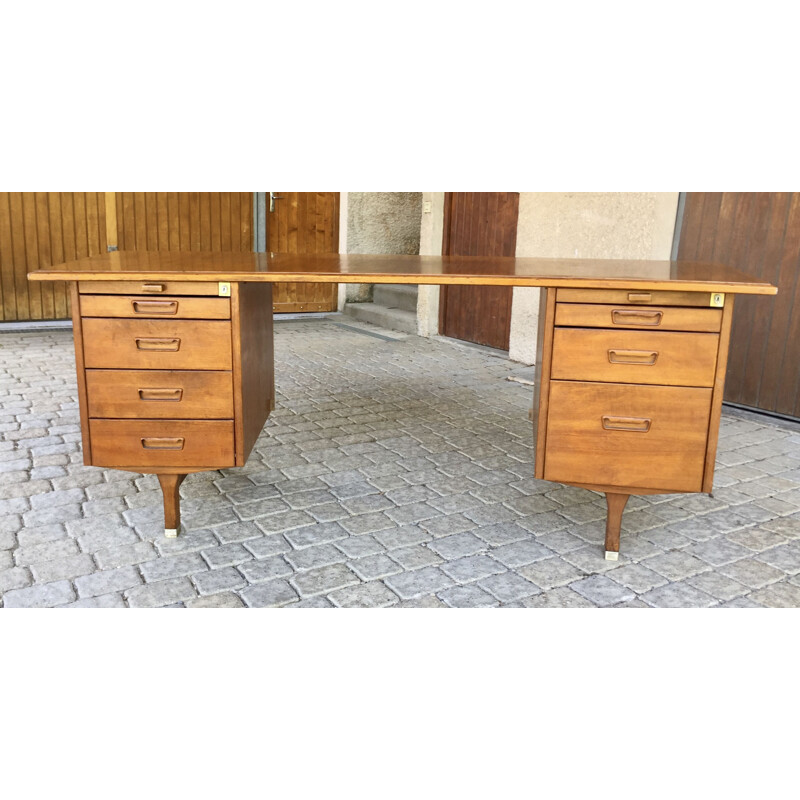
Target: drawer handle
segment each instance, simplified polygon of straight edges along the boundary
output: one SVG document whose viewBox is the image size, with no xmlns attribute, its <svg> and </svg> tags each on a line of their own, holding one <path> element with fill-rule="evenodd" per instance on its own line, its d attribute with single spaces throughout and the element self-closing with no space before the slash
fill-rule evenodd
<svg viewBox="0 0 800 800">
<path fill-rule="evenodd" d="M 143 449 L 158 450 L 183 450 L 185 439 L 182 437 L 171 438 L 161 437 L 143 437 L 141 441 Z"/>
<path fill-rule="evenodd" d="M 663 315 L 663 311 L 657 310 L 638 311 L 626 310 L 612 310 L 612 323 L 616 324 L 650 326 L 660 326 Z"/>
<path fill-rule="evenodd" d="M 151 293 L 157 293 L 164 292 L 166 288 L 165 284 L 142 284 L 142 292 Z"/>
<path fill-rule="evenodd" d="M 134 313 L 143 314 L 156 314 L 173 315 L 177 313 L 178 309 L 178 301 L 140 301 L 134 300 L 132 303 Z"/>
<path fill-rule="evenodd" d="M 166 339 L 168 338 L 136 338 L 136 345 L 138 350 L 147 351 L 178 351 L 180 344 L 180 338 Z"/>
<path fill-rule="evenodd" d="M 651 419 L 613 416 L 604 416 L 602 418 L 602 425 L 605 430 L 613 430 L 635 432 L 648 432 L 651 424 Z"/>
<path fill-rule="evenodd" d="M 138 392 L 140 400 L 147 401 L 181 401 L 183 389 L 181 388 L 172 389 L 168 388 L 140 388 Z"/>
<path fill-rule="evenodd" d="M 625 364 L 649 366 L 656 363 L 659 353 L 655 351 L 623 350 L 608 350 L 608 359 L 611 364 Z"/>
<path fill-rule="evenodd" d="M 639 293 L 629 292 L 628 295 L 628 301 L 634 303 L 636 302 L 647 303 L 651 301 L 652 297 L 651 293 Z"/>
</svg>

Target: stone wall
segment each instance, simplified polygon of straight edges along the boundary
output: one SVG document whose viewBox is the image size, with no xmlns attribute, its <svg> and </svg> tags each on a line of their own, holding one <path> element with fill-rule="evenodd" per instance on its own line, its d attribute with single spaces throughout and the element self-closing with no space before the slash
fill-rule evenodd
<svg viewBox="0 0 800 800">
<path fill-rule="evenodd" d="M 346 253 L 387 254 L 418 254 L 420 246 L 422 192 L 348 192 L 346 200 L 347 218 Z M 346 302 L 369 302 L 372 297 L 372 284 L 351 284 L 346 287 Z"/>
</svg>

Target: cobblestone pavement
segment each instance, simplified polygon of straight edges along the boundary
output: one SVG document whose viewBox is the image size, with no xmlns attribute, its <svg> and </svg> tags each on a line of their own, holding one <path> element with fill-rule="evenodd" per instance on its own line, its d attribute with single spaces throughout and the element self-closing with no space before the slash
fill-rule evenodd
<svg viewBox="0 0 800 800">
<path fill-rule="evenodd" d="M 622 553 L 618 563 L 603 560 L 604 501 L 600 495 L 533 479 L 532 427 L 528 417 L 533 388 L 507 379 L 521 367 L 484 350 L 414 337 L 382 338 L 329 319 L 276 324 L 278 405 L 244 468 L 190 475 L 182 486 L 184 531 L 178 539 L 164 538 L 161 497 L 155 477 L 82 466 L 71 331 L 0 333 L 0 602 L 6 607 L 235 607 L 239 606 L 342 607 L 593 607 L 800 607 L 800 428 L 724 413 L 722 423 L 714 494 L 633 497 L 623 518 Z"/>
</svg>

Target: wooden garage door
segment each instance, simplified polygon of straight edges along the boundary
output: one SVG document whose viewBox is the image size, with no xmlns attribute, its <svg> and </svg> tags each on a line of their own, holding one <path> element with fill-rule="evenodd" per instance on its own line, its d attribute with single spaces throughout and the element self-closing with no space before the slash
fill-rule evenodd
<svg viewBox="0 0 800 800">
<path fill-rule="evenodd" d="M 718 261 L 731 265 L 778 286 L 778 295 L 773 298 L 739 296 L 736 300 L 725 394 L 726 402 L 800 419 L 800 193 L 686 193 L 677 258 Z"/>
<path fill-rule="evenodd" d="M 338 253 L 339 243 L 339 192 L 273 192 L 274 200 L 269 202 L 267 214 L 267 251 L 277 253 L 306 254 Z M 282 283 L 273 286 L 273 309 L 276 313 L 336 311 L 338 304 L 338 284 L 322 283 Z"/>
<path fill-rule="evenodd" d="M 453 193 L 445 195 L 443 255 L 515 256 L 516 239 L 519 204 L 519 193 Z M 440 295 L 440 334 L 504 350 L 509 348 L 512 287 L 443 286 Z"/>
</svg>

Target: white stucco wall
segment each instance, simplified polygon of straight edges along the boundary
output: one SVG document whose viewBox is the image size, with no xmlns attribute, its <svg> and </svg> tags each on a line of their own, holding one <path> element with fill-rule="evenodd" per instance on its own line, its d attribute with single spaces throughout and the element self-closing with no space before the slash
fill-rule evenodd
<svg viewBox="0 0 800 800">
<path fill-rule="evenodd" d="M 516 256 L 531 257 L 669 259 L 671 250 L 679 193 L 529 193 L 520 193 Z M 539 302 L 539 289 L 514 288 L 513 293 L 509 357 L 514 360 L 533 365 L 535 360 Z"/>
<path fill-rule="evenodd" d="M 445 192 L 422 192 L 422 208 L 420 234 L 420 255 L 441 255 L 442 249 L 444 205 Z M 439 331 L 439 310 L 440 286 L 426 286 L 420 285 L 418 289 L 417 306 L 417 329 L 418 335 L 428 337 L 437 335 Z M 430 212 L 425 209 L 430 202 Z"/>
</svg>

